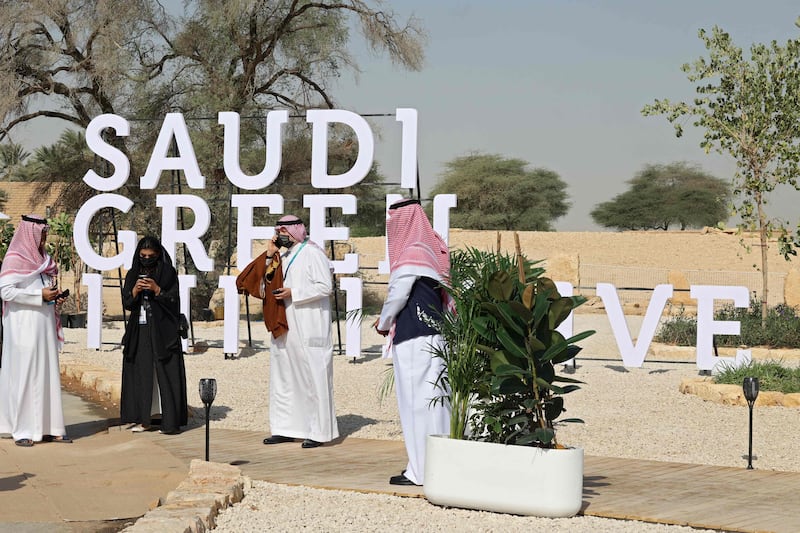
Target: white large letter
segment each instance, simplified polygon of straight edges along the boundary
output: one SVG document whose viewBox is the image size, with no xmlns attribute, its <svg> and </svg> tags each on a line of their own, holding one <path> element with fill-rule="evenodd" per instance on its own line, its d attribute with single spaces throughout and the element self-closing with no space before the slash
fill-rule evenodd
<svg viewBox="0 0 800 533">
<path fill-rule="evenodd" d="M 223 289 L 224 293 L 223 354 L 238 354 L 239 334 L 240 302 L 240 298 L 235 284 L 236 276 L 227 275 L 219 276 L 219 287 Z"/>
<path fill-rule="evenodd" d="M 73 238 L 76 250 L 82 261 L 90 268 L 102 271 L 115 269 L 124 266 L 127 270 L 131 267 L 133 253 L 136 247 L 137 235 L 133 230 L 118 231 L 117 240 L 122 245 L 123 251 L 115 256 L 105 257 L 98 255 L 93 249 L 89 237 L 89 226 L 94 215 L 103 208 L 114 208 L 126 213 L 133 205 L 132 201 L 120 195 L 112 194 L 100 194 L 89 199 L 81 206 L 76 215 L 73 230 Z"/>
<path fill-rule="evenodd" d="M 210 226 L 211 214 L 207 204 L 202 198 L 192 195 L 156 195 L 156 205 L 162 208 L 162 236 L 161 241 L 163 246 L 177 264 L 175 255 L 177 243 L 181 242 L 185 244 L 186 248 L 189 252 L 195 265 L 201 271 L 209 272 L 214 270 L 214 262 L 207 254 L 201 239 Z M 188 208 L 194 212 L 194 224 L 190 229 L 181 230 L 177 229 L 178 212 L 181 207 Z"/>
<path fill-rule="evenodd" d="M 97 191 L 112 191 L 122 186 L 128 180 L 130 169 L 130 162 L 122 151 L 106 143 L 102 136 L 102 131 L 107 128 L 113 128 L 118 136 L 129 136 L 129 123 L 123 118 L 113 114 L 102 114 L 91 120 L 87 127 L 85 136 L 87 145 L 94 153 L 110 162 L 114 167 L 114 174 L 106 178 L 101 177 L 91 169 L 87 171 L 83 178 L 84 182 Z"/>
<path fill-rule="evenodd" d="M 274 234 L 274 227 L 253 226 L 253 208 L 258 207 L 265 207 L 269 209 L 270 214 L 283 214 L 283 197 L 277 194 L 261 195 L 254 195 L 231 195 L 231 205 L 237 208 L 237 269 L 241 270 L 252 261 L 252 241 L 260 239 L 266 240 L 271 239 Z"/>
<path fill-rule="evenodd" d="M 349 227 L 325 227 L 325 210 L 330 207 L 342 208 L 343 214 L 356 214 L 356 196 L 349 194 L 340 195 L 303 195 L 304 207 L 309 209 L 309 238 L 324 249 L 326 241 L 335 240 L 347 240 L 349 236 Z M 335 273 L 354 273 L 358 270 L 359 260 L 358 254 L 347 253 L 342 260 L 332 261 Z"/>
<path fill-rule="evenodd" d="M 402 126 L 401 165 L 401 188 L 415 189 L 417 185 L 416 181 L 417 173 L 417 152 L 418 130 L 418 114 L 416 109 L 408 108 L 396 108 L 396 121 L 401 122 Z"/>
<path fill-rule="evenodd" d="M 191 321 L 190 292 L 192 288 L 196 287 L 196 275 L 178 275 L 179 285 L 179 304 L 180 312 L 186 316 L 188 321 Z M 182 349 L 185 354 L 188 350 L 188 339 L 181 339 Z"/>
<path fill-rule="evenodd" d="M 442 237 L 446 244 L 449 244 L 449 211 L 457 206 L 457 198 L 455 194 L 441 194 L 435 196 L 433 202 L 433 229 Z"/>
<path fill-rule="evenodd" d="M 362 308 L 362 279 L 351 277 L 341 277 L 339 281 L 341 289 L 346 292 L 346 346 L 345 355 L 356 358 L 361 358 L 361 315 L 354 311 Z"/>
<path fill-rule="evenodd" d="M 102 342 L 102 314 L 103 310 L 102 287 L 103 283 L 101 274 L 93 273 L 84 273 L 82 276 L 82 285 L 87 286 L 87 348 L 92 349 L 100 349 Z"/>
<path fill-rule="evenodd" d="M 307 115 L 307 122 L 313 123 L 312 132 L 312 155 L 311 182 L 314 187 L 320 189 L 330 189 L 345 188 L 359 183 L 369 172 L 372 167 L 374 151 L 374 141 L 371 128 L 364 118 L 353 112 L 342 110 L 308 110 Z M 342 174 L 332 176 L 327 173 L 328 153 L 328 126 L 329 122 L 338 122 L 346 124 L 352 128 L 356 135 L 358 143 L 358 151 L 356 160 L 351 169 Z"/>
<path fill-rule="evenodd" d="M 240 118 L 238 113 L 232 112 L 219 112 L 218 117 L 218 123 L 224 125 L 224 149 L 223 164 L 227 178 L 237 187 L 247 190 L 257 190 L 268 187 L 278 176 L 282 164 L 281 143 L 281 126 L 288 122 L 288 111 L 280 110 L 267 113 L 265 166 L 261 173 L 254 176 L 249 176 L 242 172 L 240 165 Z"/>
<path fill-rule="evenodd" d="M 662 284 L 655 287 L 637 339 L 635 348 L 614 285 L 606 283 L 597 283 L 597 295 L 601 297 L 613 332 L 625 366 L 636 367 L 641 367 L 649 348 L 660 318 L 667 301 L 673 295 L 673 286 L 668 284 Z"/>
<path fill-rule="evenodd" d="M 566 340 L 567 339 L 573 336 L 574 326 L 574 311 L 571 311 L 568 316 L 555 330 L 562 334 Z M 568 282 L 555 281 L 556 288 L 562 297 L 570 297 L 574 295 L 574 288 L 572 284 Z M 575 365 L 575 357 L 563 363 L 566 365 L 570 364 Z"/>
<path fill-rule="evenodd" d="M 713 320 L 714 312 L 714 301 L 722 299 L 733 300 L 736 307 L 745 308 L 749 306 L 749 296 L 747 287 L 727 286 L 690 286 L 690 297 L 697 299 L 697 339 L 696 343 L 697 357 L 697 367 L 701 370 L 712 370 L 718 358 L 713 355 L 713 334 L 740 335 L 740 323 L 736 321 L 717 321 Z"/>
<path fill-rule="evenodd" d="M 198 166 L 195 154 L 185 121 L 181 113 L 168 113 L 165 117 L 144 176 L 140 177 L 140 189 L 153 189 L 157 186 L 162 170 L 183 170 L 188 186 L 194 189 L 204 189 L 204 179 Z M 173 137 L 180 155 L 176 157 L 169 157 L 168 153 Z"/>
</svg>

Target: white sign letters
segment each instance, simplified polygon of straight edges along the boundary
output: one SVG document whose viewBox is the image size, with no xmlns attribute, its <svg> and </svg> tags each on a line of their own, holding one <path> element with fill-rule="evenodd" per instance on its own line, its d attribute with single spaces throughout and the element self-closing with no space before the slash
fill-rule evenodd
<svg viewBox="0 0 800 533">
<path fill-rule="evenodd" d="M 130 177 L 130 163 L 125 154 L 102 137 L 107 129 L 122 137 L 130 135 L 129 121 L 116 115 L 104 114 L 93 119 L 87 128 L 86 139 L 89 148 L 115 168 L 112 175 L 103 178 L 90 169 L 85 173 L 84 182 L 100 193 L 85 203 L 76 214 L 73 237 L 78 254 L 89 267 L 101 271 L 131 267 L 137 236 L 130 230 L 119 230 L 116 238 L 123 248 L 123 253 L 107 258 L 94 251 L 89 239 L 89 224 L 101 209 L 109 208 L 128 213 L 134 203 L 130 200 L 112 192 L 123 186 Z M 365 178 L 372 167 L 374 156 L 374 140 L 372 130 L 364 118 L 350 110 L 308 110 L 305 120 L 312 125 L 311 183 L 317 189 L 341 189 L 357 184 Z M 162 243 L 174 259 L 178 244 L 183 243 L 198 270 L 212 272 L 216 266 L 201 241 L 212 223 L 212 212 L 203 198 L 190 194 L 159 195 L 154 199 L 161 210 Z M 227 179 L 236 187 L 249 191 L 260 191 L 269 187 L 278 176 L 281 168 L 282 129 L 289 119 L 287 111 L 270 111 L 266 118 L 265 164 L 262 171 L 252 176 L 245 174 L 240 167 L 240 116 L 232 112 L 219 112 L 218 123 L 224 128 L 223 165 Z M 181 170 L 190 189 L 203 189 L 206 181 L 198 165 L 186 122 L 180 113 L 168 113 L 164 118 L 145 173 L 139 180 L 140 189 L 155 189 L 164 170 Z M 614 285 L 600 282 L 596 293 L 602 298 L 624 365 L 637 367 L 643 364 L 664 307 L 674 291 L 671 285 L 660 285 L 655 288 L 640 332 L 634 345 Z M 691 296 L 698 301 L 697 366 L 703 370 L 711 369 L 719 360 L 712 353 L 713 334 L 739 334 L 739 323 L 713 321 L 713 301 L 723 299 L 733 300 L 737 307 L 748 306 L 748 290 L 744 287 L 691 286 Z M 253 259 L 253 240 L 271 238 L 274 228 L 254 226 L 254 208 L 266 208 L 273 215 L 284 214 L 284 198 L 276 194 L 237 194 L 231 196 L 231 205 L 237 212 L 236 248 L 238 252 L 237 268 L 242 269 Z M 339 208 L 343 214 L 357 215 L 358 199 L 350 194 L 314 194 L 303 196 L 303 206 L 309 210 L 309 232 L 312 240 L 324 247 L 328 241 L 349 239 L 349 227 L 326 227 L 325 211 Z M 402 128 L 400 181 L 403 188 L 416 188 L 418 118 L 416 109 L 397 108 L 395 118 Z M 359 146 L 352 168 L 339 175 L 328 175 L 328 130 L 333 122 L 351 129 Z M 220 276 L 218 286 L 224 290 L 224 353 L 239 352 L 239 300 L 234 276 Z M 87 346 L 98 349 L 101 343 L 102 279 L 100 274 L 84 274 L 82 281 L 88 288 Z M 455 194 L 444 194 L 433 198 L 433 227 L 448 241 L 449 211 L 458 205 Z M 360 308 L 362 297 L 361 279 L 342 276 L 340 285 L 347 295 L 347 312 Z M 360 321 L 348 318 L 346 322 L 346 356 L 360 357 Z M 333 261 L 335 274 L 353 274 L 359 270 L 358 254 L 346 254 L 343 260 Z M 197 285 L 195 276 L 181 275 L 181 311 L 187 315 L 190 290 Z M 179 230 L 178 215 L 181 208 L 192 211 L 193 227 Z M 559 329 L 567 337 L 572 333 L 571 316 Z M 572 285 L 559 282 L 558 287 L 566 294 L 572 294 Z M 378 263 L 379 273 L 388 274 L 388 260 Z M 386 208 L 399 199 L 400 195 L 386 195 Z M 169 150 L 174 142 L 179 156 L 169 156 Z"/>
</svg>

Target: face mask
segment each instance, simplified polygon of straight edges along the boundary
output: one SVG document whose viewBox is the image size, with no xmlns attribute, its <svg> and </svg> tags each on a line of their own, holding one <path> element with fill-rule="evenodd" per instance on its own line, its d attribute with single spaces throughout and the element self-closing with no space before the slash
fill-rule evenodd
<svg viewBox="0 0 800 533">
<path fill-rule="evenodd" d="M 146 267 L 150 267 L 155 266 L 158 258 L 156 257 L 140 257 L 139 260 L 142 266 Z"/>
<path fill-rule="evenodd" d="M 288 235 L 279 234 L 275 242 L 276 246 L 280 247 L 289 248 L 293 245 L 293 243 Z"/>
</svg>

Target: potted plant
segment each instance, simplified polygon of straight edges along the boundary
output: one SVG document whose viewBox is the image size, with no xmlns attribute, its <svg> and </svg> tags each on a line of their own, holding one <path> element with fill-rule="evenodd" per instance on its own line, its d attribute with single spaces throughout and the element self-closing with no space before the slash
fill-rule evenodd
<svg viewBox="0 0 800 533">
<path fill-rule="evenodd" d="M 445 313 L 441 328 L 446 346 L 437 353 L 444 359 L 446 370 L 440 377 L 440 386 L 451 406 L 452 420 L 450 436 L 428 436 L 424 492 L 429 501 L 436 504 L 518 514 L 557 517 L 574 516 L 581 508 L 583 483 L 583 449 L 563 446 L 556 440 L 556 423 L 581 422 L 574 418 L 560 418 L 565 411 L 564 395 L 577 389 L 579 381 L 556 373 L 556 366 L 574 357 L 581 350 L 575 343 L 594 333 L 587 331 L 566 339 L 556 329 L 585 298 L 560 296 L 552 280 L 541 276 L 545 272 L 523 257 L 518 247 L 515 257 L 472 249 L 454 252 L 451 259 L 452 271 L 449 291 L 456 309 Z"/>
<path fill-rule="evenodd" d="M 62 324 L 67 327 L 85 327 L 87 297 L 81 293 L 81 274 L 83 263 L 73 244 L 73 225 L 68 215 L 63 212 L 47 220 L 51 229 L 51 233 L 55 238 L 47 242 L 48 252 L 59 266 L 59 287 L 63 289 L 63 273 L 72 271 L 73 277 L 73 288 L 62 306 Z"/>
</svg>

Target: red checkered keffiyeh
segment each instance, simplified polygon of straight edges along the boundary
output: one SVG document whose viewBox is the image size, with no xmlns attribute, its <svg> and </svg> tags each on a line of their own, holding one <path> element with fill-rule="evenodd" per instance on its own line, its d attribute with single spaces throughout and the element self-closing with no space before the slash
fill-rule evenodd
<svg viewBox="0 0 800 533">
<path fill-rule="evenodd" d="M 448 248 L 443 239 L 432 227 L 420 204 L 413 200 L 403 200 L 389 206 L 389 217 L 387 221 L 387 234 L 390 269 L 393 273 L 400 268 L 408 267 L 420 275 L 445 283 L 449 278 L 450 264 Z"/>
<path fill-rule="evenodd" d="M 58 273 L 57 266 L 53 259 L 40 247 L 42 235 L 47 226 L 44 220 L 35 215 L 26 215 L 20 223 L 12 238 L 2 263 L 2 268 L 0 272 L 0 280 L 6 281 L 7 278 L 12 284 L 44 273 L 54 279 Z M 37 220 L 42 222 L 34 222 L 30 220 Z"/>
<path fill-rule="evenodd" d="M 31 278 L 44 274 L 55 280 L 58 274 L 58 268 L 55 262 L 41 245 L 42 235 L 48 227 L 45 220 L 37 215 L 25 215 L 19 224 L 11 240 L 0 269 L 0 286 L 13 285 L 18 283 L 29 282 Z M 60 315 L 53 306 L 56 317 L 57 334 L 59 341 L 63 342 L 63 334 L 60 321 Z M 8 308 L 4 305 L 4 314 Z"/>
</svg>

